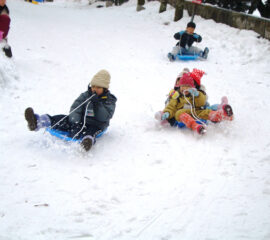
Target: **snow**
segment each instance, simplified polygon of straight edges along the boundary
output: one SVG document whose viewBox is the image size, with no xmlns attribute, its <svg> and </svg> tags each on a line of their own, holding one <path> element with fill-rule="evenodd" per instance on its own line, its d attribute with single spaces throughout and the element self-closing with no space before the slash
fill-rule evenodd
<svg viewBox="0 0 270 240">
<path fill-rule="evenodd" d="M 84 1 L 59 1 L 35 5 L 19 0 L 7 1 L 12 19 L 9 40 L 14 56 L 11 60 L 0 54 L 0 187 L 0 240 L 62 240 L 69 239 L 122 240 L 176 240 L 180 239 L 197 240 L 270 240 L 270 126 L 269 81 L 270 43 L 252 31 L 241 30 L 195 16 L 196 32 L 202 35 L 203 41 L 196 46 L 203 48 L 208 45 L 210 52 L 208 61 L 184 62 L 169 62 L 166 56 L 175 44 L 174 33 L 185 28 L 190 18 L 185 11 L 184 18 L 177 22 L 173 22 L 174 11 L 172 7 L 162 14 L 158 14 L 159 2 L 147 2 L 144 11 L 136 12 L 136 1 L 132 0 L 119 7 L 95 8 L 105 2 L 99 2 L 89 5 Z M 112 74 L 111 91 L 118 98 L 116 111 L 109 129 L 88 153 L 81 152 L 80 146 L 67 144 L 54 138 L 44 131 L 34 132 L 28 131 L 24 117 L 24 109 L 30 105 L 38 113 L 67 114 L 74 99 L 85 90 L 93 75 L 101 69 L 107 69 Z M 173 86 L 176 76 L 185 67 L 203 69 L 208 73 L 202 80 L 207 89 L 210 103 L 219 103 L 222 96 L 227 95 L 235 113 L 235 121 L 209 125 L 207 134 L 201 138 L 188 130 L 181 130 L 159 126 L 154 118 L 155 112 L 163 109 L 167 93 Z"/>
</svg>

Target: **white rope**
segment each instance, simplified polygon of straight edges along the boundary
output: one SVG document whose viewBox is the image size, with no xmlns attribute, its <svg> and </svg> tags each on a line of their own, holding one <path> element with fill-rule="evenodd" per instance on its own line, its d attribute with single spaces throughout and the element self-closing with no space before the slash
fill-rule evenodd
<svg viewBox="0 0 270 240">
<path fill-rule="evenodd" d="M 85 114 L 84 115 L 84 122 L 82 127 L 79 132 L 76 133 L 72 139 L 74 139 L 79 133 L 80 135 L 80 133 L 83 129 L 85 127 L 86 121 L 87 110 L 88 106 L 90 103 L 90 101 L 86 106 Z"/>
<path fill-rule="evenodd" d="M 185 99 L 188 103 L 190 106 L 191 113 L 194 119 L 201 123 L 204 127 L 207 127 L 205 123 L 200 120 L 196 113 L 195 102 L 195 98 L 193 94 L 191 94 L 193 99 L 193 105 L 192 105 L 186 97 L 184 93 L 187 92 L 188 92 L 188 90 L 184 90 L 183 93 Z M 194 105 L 194 114 L 193 111 L 193 107 Z"/>
<path fill-rule="evenodd" d="M 52 126 L 48 127 L 51 129 L 53 128 L 63 120 L 76 110 L 80 107 L 85 103 L 90 100 L 92 100 L 90 99 L 96 95 L 97 94 L 93 94 L 92 96 L 87 99 L 73 110 L 67 115 L 61 119 L 56 123 Z"/>
</svg>

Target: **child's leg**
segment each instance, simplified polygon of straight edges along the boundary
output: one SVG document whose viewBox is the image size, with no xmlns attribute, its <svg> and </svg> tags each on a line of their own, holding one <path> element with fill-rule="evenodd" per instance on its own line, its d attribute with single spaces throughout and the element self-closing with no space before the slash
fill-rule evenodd
<svg viewBox="0 0 270 240">
<path fill-rule="evenodd" d="M 85 150 L 85 151 L 89 151 L 94 143 L 96 142 L 96 137 L 98 134 L 102 132 L 102 130 L 94 126 L 92 126 L 86 125 L 86 127 L 80 134 L 80 139 L 82 136 L 82 140 L 81 145 Z"/>
<path fill-rule="evenodd" d="M 188 55 L 198 55 L 202 57 L 203 56 L 203 52 L 200 48 L 192 46 L 186 51 L 187 56 Z"/>
<path fill-rule="evenodd" d="M 221 107 L 223 108 L 216 111 L 210 111 L 209 116 L 209 120 L 211 120 L 213 122 L 219 122 L 223 120 L 233 121 L 233 112 L 232 107 L 228 104 L 226 104 Z"/>
<path fill-rule="evenodd" d="M 187 127 L 191 129 L 199 134 L 203 134 L 206 133 L 206 129 L 201 125 L 197 123 L 196 122 L 190 115 L 186 113 L 182 113 L 179 117 L 179 120 L 185 124 L 186 126 Z"/>
<path fill-rule="evenodd" d="M 51 126 L 51 121 L 48 115 L 47 114 L 41 115 L 35 114 L 32 108 L 31 109 L 30 107 L 25 110 L 25 118 L 28 124 L 28 127 L 30 131 L 38 131 L 40 128 L 47 127 Z"/>
<path fill-rule="evenodd" d="M 60 114 L 62 115 L 56 115 L 52 116 L 48 115 L 50 119 L 51 123 L 51 125 L 53 128 L 54 129 L 67 132 L 70 132 L 71 128 L 71 124 L 69 123 L 68 118 L 66 115 Z"/>
<path fill-rule="evenodd" d="M 175 56 L 180 53 L 180 51 L 181 47 L 177 46 L 175 46 L 174 48 L 173 46 L 172 52 L 171 52 L 173 56 Z"/>
<path fill-rule="evenodd" d="M 198 124 L 192 116 L 191 118 L 191 110 L 189 109 L 179 109 L 175 114 L 175 119 L 178 121 L 183 122 L 186 126 L 194 131 L 195 131 L 199 134 L 203 134 L 207 131 L 206 130 L 203 125 Z"/>
</svg>

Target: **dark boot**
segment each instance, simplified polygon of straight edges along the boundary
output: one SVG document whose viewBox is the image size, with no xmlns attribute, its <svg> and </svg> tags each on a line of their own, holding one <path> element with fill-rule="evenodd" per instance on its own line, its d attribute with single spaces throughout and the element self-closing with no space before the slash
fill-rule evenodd
<svg viewBox="0 0 270 240">
<path fill-rule="evenodd" d="M 206 47 L 203 52 L 202 57 L 202 58 L 207 59 L 209 51 L 210 50 Z"/>
<path fill-rule="evenodd" d="M 92 136 L 88 135 L 89 136 L 85 136 L 82 140 L 81 144 L 82 148 L 86 151 L 89 151 L 91 148 L 94 142 L 94 138 Z"/>
<path fill-rule="evenodd" d="M 171 62 L 175 61 L 175 56 L 173 54 L 169 53 L 167 54 L 169 55 L 167 55 L 169 59 Z"/>
<path fill-rule="evenodd" d="M 12 53 L 11 48 L 10 46 L 5 46 L 3 49 L 4 52 L 7 57 L 10 58 L 12 57 Z"/>
<path fill-rule="evenodd" d="M 25 118 L 28 123 L 28 127 L 30 130 L 31 131 L 38 131 L 40 128 L 49 127 L 51 126 L 51 121 L 48 115 L 47 114 L 41 115 L 35 114 L 32 108 L 30 107 L 25 110 Z"/>
<path fill-rule="evenodd" d="M 30 131 L 35 131 L 37 128 L 37 119 L 32 108 L 30 107 L 26 109 L 25 112 L 25 118 L 28 124 L 28 127 Z"/>
<path fill-rule="evenodd" d="M 225 104 L 225 106 L 224 104 L 222 108 L 224 112 L 224 115 L 227 117 L 232 117 L 233 116 L 233 112 L 232 108 L 229 104 Z"/>
<path fill-rule="evenodd" d="M 221 122 L 219 121 L 225 120 L 232 121 L 233 119 L 233 112 L 232 107 L 228 104 L 226 104 L 222 106 L 222 108 L 216 111 L 211 111 L 209 114 L 209 120 L 211 120 L 213 122 Z"/>
</svg>

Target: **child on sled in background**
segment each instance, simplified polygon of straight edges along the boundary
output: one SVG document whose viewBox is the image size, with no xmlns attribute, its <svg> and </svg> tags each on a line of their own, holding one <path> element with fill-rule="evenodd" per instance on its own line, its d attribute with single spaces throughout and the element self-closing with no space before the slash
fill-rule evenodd
<svg viewBox="0 0 270 240">
<path fill-rule="evenodd" d="M 0 41 L 2 49 L 7 57 L 11 58 L 12 57 L 12 53 L 11 48 L 7 41 L 7 36 L 9 31 L 10 23 L 9 10 L 7 6 L 6 5 L 6 0 L 0 0 Z"/>
<path fill-rule="evenodd" d="M 179 41 L 176 45 L 172 50 L 172 52 L 168 53 L 168 57 L 170 61 L 174 61 L 176 59 L 176 55 L 178 54 L 183 55 L 198 55 L 202 58 L 207 59 L 208 54 L 210 50 L 206 47 L 204 51 L 197 47 L 191 45 L 195 42 L 200 42 L 202 41 L 202 37 L 194 32 L 196 25 L 194 22 L 188 22 L 187 26 L 185 31 L 178 32 L 174 34 L 174 38 Z"/>
<path fill-rule="evenodd" d="M 105 70 L 102 70 L 95 74 L 90 83 L 87 91 L 83 93 L 75 100 L 70 109 L 70 115 L 59 115 L 51 116 L 47 114 L 41 115 L 35 114 L 33 109 L 29 107 L 25 111 L 25 118 L 28 124 L 30 131 L 37 131 L 41 128 L 50 127 L 62 131 L 68 132 L 72 138 L 78 139 L 82 139 L 81 146 L 88 152 L 95 142 L 95 137 L 109 126 L 109 122 L 113 115 L 115 110 L 115 105 L 117 100 L 115 96 L 108 90 L 110 82 L 110 76 L 109 72 Z"/>
<path fill-rule="evenodd" d="M 221 109 L 214 111 L 210 109 L 205 109 L 206 101 L 206 95 L 201 91 L 196 89 L 193 78 L 191 77 L 191 73 L 188 72 L 183 74 L 179 81 L 179 95 L 171 98 L 168 104 L 163 111 L 161 116 L 161 120 L 168 120 L 175 119 L 175 121 L 181 122 L 185 124 L 186 126 L 199 134 L 203 134 L 206 133 L 205 126 L 199 124 L 194 120 L 202 119 L 209 120 L 213 122 L 219 122 L 223 120 L 233 120 L 233 112 L 231 106 L 227 104 L 223 105 Z"/>
</svg>

